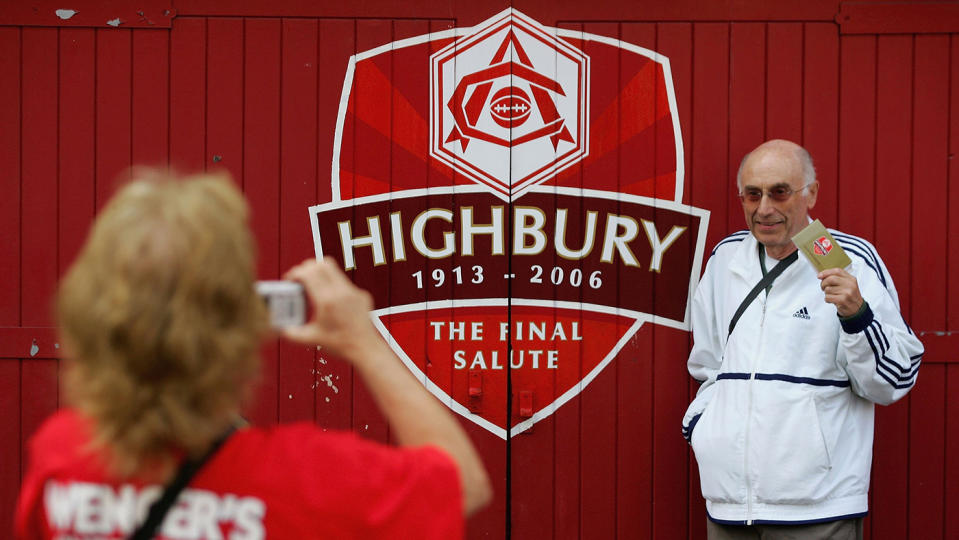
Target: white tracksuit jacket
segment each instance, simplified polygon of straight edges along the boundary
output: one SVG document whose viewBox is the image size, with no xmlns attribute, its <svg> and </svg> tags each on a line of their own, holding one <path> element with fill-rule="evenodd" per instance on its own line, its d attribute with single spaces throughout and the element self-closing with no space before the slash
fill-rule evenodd
<svg viewBox="0 0 959 540">
<path fill-rule="evenodd" d="M 826 303 L 815 268 L 802 255 L 776 279 L 769 293 L 761 292 L 746 310 L 727 341 L 728 323 L 746 295 L 762 277 L 757 241 L 747 230 L 735 233 L 720 242 L 714 250 L 693 300 L 691 317 L 694 345 L 687 363 L 690 374 L 702 383 L 684 418 L 683 432 L 695 452 L 708 513 L 714 521 L 732 524 L 771 523 L 804 523 L 859 516 L 866 514 L 873 439 L 873 403 L 889 404 L 904 396 L 916 382 L 923 347 L 900 315 L 897 293 L 888 272 L 872 245 L 863 239 L 830 230 L 853 261 L 848 270 L 855 278 L 869 309 L 854 320 L 841 322 L 834 305 Z"/>
</svg>

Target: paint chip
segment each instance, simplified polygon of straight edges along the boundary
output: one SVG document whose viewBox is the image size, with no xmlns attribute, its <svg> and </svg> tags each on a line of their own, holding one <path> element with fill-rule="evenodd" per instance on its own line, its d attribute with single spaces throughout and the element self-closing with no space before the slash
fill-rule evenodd
<svg viewBox="0 0 959 540">
<path fill-rule="evenodd" d="M 292 400 L 293 399 L 293 395 L 291 394 L 290 393 L 288 397 L 290 397 L 288 398 Z"/>
<path fill-rule="evenodd" d="M 60 19 L 64 20 L 68 20 L 78 13 L 77 11 L 68 9 L 58 9 L 54 12 Z"/>
<path fill-rule="evenodd" d="M 325 382 L 326 382 L 327 386 L 332 389 L 334 393 L 338 393 L 338 389 L 333 382 L 332 376 L 331 375 L 327 375 L 319 379 Z"/>
<path fill-rule="evenodd" d="M 325 400 L 326 403 L 329 403 L 330 402 L 330 398 L 328 397 L 326 397 Z"/>
<path fill-rule="evenodd" d="M 35 339 L 34 341 L 31 345 L 30 352 L 30 356 L 33 357 L 39 352 L 39 348 L 36 343 Z"/>
<path fill-rule="evenodd" d="M 114 27 L 118 27 L 119 25 L 123 23 L 123 22 L 120 18 L 116 18 L 106 22 L 106 24 Z"/>
</svg>

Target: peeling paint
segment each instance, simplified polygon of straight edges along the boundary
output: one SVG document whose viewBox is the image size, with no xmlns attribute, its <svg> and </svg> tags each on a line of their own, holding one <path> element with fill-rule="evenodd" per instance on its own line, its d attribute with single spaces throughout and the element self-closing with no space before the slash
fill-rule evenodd
<svg viewBox="0 0 959 540">
<path fill-rule="evenodd" d="M 58 350 L 60 347 L 59 343 L 55 343 L 54 346 L 54 348 Z"/>
<path fill-rule="evenodd" d="M 368 424 L 366 425 L 364 425 L 364 430 L 368 430 L 369 427 Z"/>
<path fill-rule="evenodd" d="M 213 161 L 214 163 L 218 162 L 222 160 L 222 156 L 218 155 L 214 155 L 213 157 Z"/>
<path fill-rule="evenodd" d="M 39 352 L 39 348 L 37 345 L 36 340 L 33 340 L 30 350 L 30 356 L 33 357 Z"/>
<path fill-rule="evenodd" d="M 954 335 L 959 335 L 959 331 L 943 331 L 923 331 L 919 332 L 919 337 L 927 336 L 946 337 L 950 337 Z"/>
<path fill-rule="evenodd" d="M 326 397 L 325 400 L 326 403 L 329 403 L 330 402 L 330 398 L 328 397 Z"/>
<path fill-rule="evenodd" d="M 69 9 L 58 9 L 54 12 L 60 19 L 64 20 L 68 20 L 78 13 L 77 11 Z"/>
<path fill-rule="evenodd" d="M 288 398 L 292 400 L 293 399 L 293 395 L 291 394 L 290 393 L 288 397 L 290 397 Z"/>
<path fill-rule="evenodd" d="M 328 364 L 327 363 L 327 361 L 323 358 L 319 358 L 319 362 L 324 365 Z"/>
<path fill-rule="evenodd" d="M 105 23 L 113 27 L 117 27 L 124 22 L 119 18 L 114 18 L 116 19 L 109 20 Z"/>
<path fill-rule="evenodd" d="M 338 393 L 338 389 L 333 382 L 333 379 L 331 375 L 327 375 L 321 378 L 327 385 L 329 387 L 335 392 L 333 393 Z"/>
</svg>

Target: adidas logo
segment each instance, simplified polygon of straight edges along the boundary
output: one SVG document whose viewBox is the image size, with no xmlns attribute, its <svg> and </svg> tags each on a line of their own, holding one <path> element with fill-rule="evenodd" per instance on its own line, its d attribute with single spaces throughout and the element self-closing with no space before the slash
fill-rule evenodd
<svg viewBox="0 0 959 540">
<path fill-rule="evenodd" d="M 793 317 L 808 320 L 811 318 L 808 311 L 806 307 L 802 307 L 802 308 L 796 311 L 793 315 Z"/>
</svg>

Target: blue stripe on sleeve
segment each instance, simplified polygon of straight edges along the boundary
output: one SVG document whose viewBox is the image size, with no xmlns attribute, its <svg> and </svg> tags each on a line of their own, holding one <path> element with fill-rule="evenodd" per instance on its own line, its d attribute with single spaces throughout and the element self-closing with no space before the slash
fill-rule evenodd
<svg viewBox="0 0 959 540">
<path fill-rule="evenodd" d="M 882 273 L 880 261 L 875 249 L 862 239 L 855 236 L 836 231 L 832 231 L 833 236 L 837 239 L 844 248 L 848 249 L 846 244 L 858 246 L 864 253 L 868 254 L 868 258 L 871 259 L 872 265 L 870 265 L 876 272 L 884 286 L 886 286 L 885 278 Z M 860 254 L 865 260 L 866 256 Z"/>
</svg>

